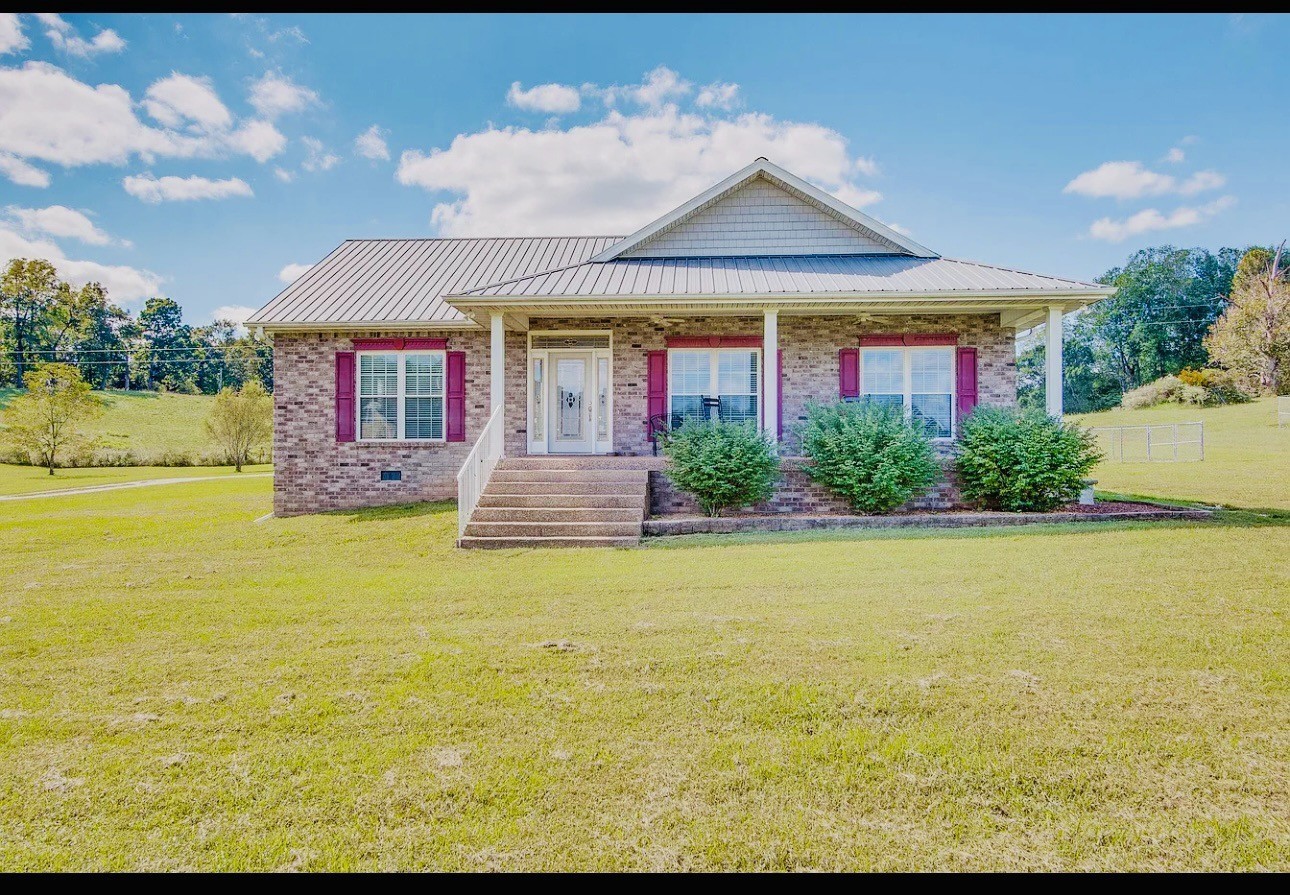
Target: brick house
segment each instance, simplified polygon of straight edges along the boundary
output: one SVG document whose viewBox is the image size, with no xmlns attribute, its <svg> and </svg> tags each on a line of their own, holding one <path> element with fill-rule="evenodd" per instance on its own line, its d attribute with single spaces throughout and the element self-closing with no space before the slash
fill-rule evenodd
<svg viewBox="0 0 1290 895">
<path fill-rule="evenodd" d="M 1015 333 L 1048 322 L 1048 410 L 1060 414 L 1061 316 L 1111 294 L 1109 287 L 947 259 L 762 158 L 630 236 L 348 240 L 251 317 L 247 325 L 273 335 L 275 362 L 275 512 L 284 515 L 458 496 L 465 542 L 486 547 L 530 539 L 545 543 L 620 543 L 638 533 L 642 509 L 664 512 L 687 508 L 657 469 L 653 433 L 701 415 L 748 421 L 779 441 L 786 471 L 782 489 L 761 512 L 838 508 L 795 469 L 796 428 L 808 402 L 862 397 L 901 406 L 948 448 L 963 416 L 979 403 L 1012 404 L 1016 399 Z"/>
</svg>

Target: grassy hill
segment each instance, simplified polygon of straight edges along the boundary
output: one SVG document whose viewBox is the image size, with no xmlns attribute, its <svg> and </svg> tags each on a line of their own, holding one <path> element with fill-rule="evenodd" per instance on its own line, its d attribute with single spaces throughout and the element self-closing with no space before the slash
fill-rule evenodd
<svg viewBox="0 0 1290 895">
<path fill-rule="evenodd" d="M 105 403 L 105 413 L 89 427 L 91 432 L 100 438 L 104 449 L 116 451 L 130 451 L 142 459 L 157 458 L 165 452 L 183 452 L 195 455 L 214 453 L 218 449 L 205 435 L 204 424 L 214 401 L 214 396 L 171 394 L 160 394 L 155 392 L 110 390 L 95 392 Z M 0 409 L 18 392 L 12 389 L 0 389 Z"/>
<path fill-rule="evenodd" d="M 1084 426 L 1133 426 L 1200 421 L 1204 422 L 1205 458 L 1203 462 L 1103 462 L 1094 472 L 1099 490 L 1210 503 L 1237 507 L 1290 509 L 1290 426 L 1277 428 L 1276 398 L 1266 398 L 1249 404 L 1207 408 L 1167 405 L 1139 410 L 1120 409 L 1069 417 Z"/>
</svg>

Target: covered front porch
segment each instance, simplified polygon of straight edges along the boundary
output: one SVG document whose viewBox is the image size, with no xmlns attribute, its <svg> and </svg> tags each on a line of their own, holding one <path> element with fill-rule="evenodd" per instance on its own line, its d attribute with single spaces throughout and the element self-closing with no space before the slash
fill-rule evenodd
<svg viewBox="0 0 1290 895">
<path fill-rule="evenodd" d="M 946 441 L 956 438 L 959 420 L 978 403 L 1014 404 L 1016 330 L 1048 321 L 1048 411 L 1061 414 L 1061 320 L 1067 305 L 946 309 L 941 302 L 933 309 L 827 312 L 777 306 L 699 313 L 662 309 L 650 314 L 539 315 L 498 308 L 481 309 L 476 316 L 488 327 L 489 405 L 509 456 L 550 455 L 646 456 L 655 453 L 655 434 L 689 419 L 708 417 L 753 423 L 790 455 L 798 450 L 794 433 L 808 403 L 861 398 L 894 404 L 926 423 L 935 438 Z"/>
</svg>

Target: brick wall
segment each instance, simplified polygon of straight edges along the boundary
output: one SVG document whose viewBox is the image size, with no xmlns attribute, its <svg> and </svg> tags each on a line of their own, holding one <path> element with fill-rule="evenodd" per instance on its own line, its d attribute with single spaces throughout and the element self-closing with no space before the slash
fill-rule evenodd
<svg viewBox="0 0 1290 895">
<path fill-rule="evenodd" d="M 456 497 L 456 473 L 489 417 L 489 334 L 481 330 L 429 330 L 414 332 L 363 332 L 362 337 L 392 336 L 448 338 L 449 350 L 466 351 L 466 442 L 446 443 L 336 443 L 334 412 L 334 352 L 352 348 L 351 335 L 343 332 L 275 335 L 275 512 L 281 515 Z M 978 347 L 980 401 L 984 403 L 1015 403 L 1015 358 L 1012 332 L 999 326 L 996 315 L 932 315 L 863 322 L 853 317 L 801 317 L 780 315 L 779 330 L 784 357 L 783 400 L 786 455 L 798 448 L 792 430 L 803 417 L 808 399 L 831 400 L 838 395 L 838 349 L 857 345 L 857 336 L 868 333 L 959 333 L 959 344 Z M 646 455 L 652 452 L 646 433 L 646 352 L 664 348 L 667 335 L 761 335 L 761 316 L 678 319 L 532 319 L 532 330 L 609 330 L 613 333 L 614 449 L 621 454 Z M 527 453 L 526 333 L 506 334 L 507 376 L 506 447 L 512 457 Z M 380 471 L 398 468 L 403 474 L 402 482 L 380 482 Z"/>
</svg>

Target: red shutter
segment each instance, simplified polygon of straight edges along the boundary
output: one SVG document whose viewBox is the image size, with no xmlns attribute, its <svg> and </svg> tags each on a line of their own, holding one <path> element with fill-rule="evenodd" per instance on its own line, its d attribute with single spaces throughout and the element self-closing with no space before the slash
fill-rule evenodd
<svg viewBox="0 0 1290 895">
<path fill-rule="evenodd" d="M 335 357 L 335 411 L 336 441 L 341 442 L 355 442 L 356 412 L 355 398 L 356 376 L 356 357 L 354 351 L 337 351 Z"/>
<path fill-rule="evenodd" d="M 647 416 L 646 425 L 652 442 L 654 433 L 651 422 L 655 416 L 666 416 L 667 408 L 667 351 L 648 351 L 647 356 Z"/>
<path fill-rule="evenodd" d="M 446 401 L 446 441 L 451 442 L 462 442 L 466 441 L 465 428 L 465 373 L 466 353 L 461 351 L 447 352 Z"/>
<path fill-rule="evenodd" d="M 859 349 L 849 348 L 839 350 L 840 371 L 839 376 L 839 393 L 841 398 L 858 398 L 860 393 L 859 386 Z"/>
<path fill-rule="evenodd" d="M 961 421 L 969 415 L 978 403 L 977 349 L 973 347 L 959 347 L 957 351 L 957 366 L 956 387 L 958 410 L 957 418 Z"/>
</svg>

